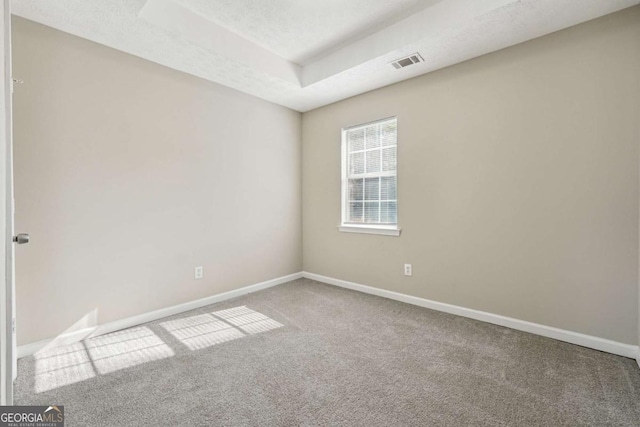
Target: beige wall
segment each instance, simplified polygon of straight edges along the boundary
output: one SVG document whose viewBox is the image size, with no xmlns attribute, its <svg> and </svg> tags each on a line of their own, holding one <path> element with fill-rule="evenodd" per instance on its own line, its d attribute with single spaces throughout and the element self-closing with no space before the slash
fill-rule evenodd
<svg viewBox="0 0 640 427">
<path fill-rule="evenodd" d="M 640 6 L 564 31 L 303 114 L 303 226 L 305 271 L 570 330 L 631 344 L 638 343 L 638 148 L 640 127 Z M 398 115 L 399 219 L 402 237 L 377 236 L 340 233 L 340 128 L 394 115 Z M 403 277 L 403 263 L 413 263 L 413 278 Z"/>
<path fill-rule="evenodd" d="M 32 234 L 32 244 L 17 249 L 19 345 L 57 335 L 97 307 L 100 324 L 214 294 L 302 270 L 316 273 L 629 343 L 639 343 L 638 284 L 640 89 L 640 6 L 531 42 L 303 114 L 303 247 L 300 201 L 300 114 L 19 18 L 14 18 L 14 76 L 26 80 L 14 93 L 16 162 L 17 229 Z M 403 233 L 400 238 L 340 233 L 340 128 L 392 115 L 399 118 L 399 216 Z M 205 280 L 193 281 L 193 267 L 205 266 Z M 414 277 L 402 276 L 403 263 L 413 263 Z"/>
<path fill-rule="evenodd" d="M 249 96 L 25 20 L 14 18 L 14 75 L 26 81 L 15 92 L 16 229 L 31 233 L 32 243 L 17 250 L 17 300 L 19 345 L 55 336 L 97 307 L 99 324 L 200 298 L 301 271 L 300 113 Z M 194 266 L 205 266 L 205 280 L 194 281 Z"/>
</svg>

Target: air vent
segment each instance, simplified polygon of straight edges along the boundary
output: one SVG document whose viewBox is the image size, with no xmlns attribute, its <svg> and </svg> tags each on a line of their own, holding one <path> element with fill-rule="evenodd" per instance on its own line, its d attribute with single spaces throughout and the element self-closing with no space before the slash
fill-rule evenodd
<svg viewBox="0 0 640 427">
<path fill-rule="evenodd" d="M 419 53 L 415 53 L 413 54 L 408 56 L 391 62 L 391 64 L 394 68 L 399 69 L 421 62 L 425 61 L 424 60 Z"/>
</svg>

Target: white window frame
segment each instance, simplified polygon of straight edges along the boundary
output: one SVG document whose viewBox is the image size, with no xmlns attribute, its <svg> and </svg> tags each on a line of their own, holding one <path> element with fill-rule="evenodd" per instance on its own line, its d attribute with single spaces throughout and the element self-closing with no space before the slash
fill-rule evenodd
<svg viewBox="0 0 640 427">
<path fill-rule="evenodd" d="M 341 223 L 338 227 L 340 232 L 370 234 L 392 236 L 399 236 L 401 231 L 399 227 L 398 202 L 396 202 L 396 224 L 391 225 L 370 223 L 363 224 L 347 223 L 348 213 L 348 172 L 347 174 L 348 160 L 346 133 L 349 131 L 365 128 L 374 124 L 391 120 L 398 120 L 397 116 L 392 116 L 368 122 L 343 128 L 341 134 Z M 398 169 L 396 165 L 395 177 L 396 175 L 396 200 L 399 200 L 398 183 Z M 398 144 L 396 139 L 396 157 Z M 396 138 L 398 136 L 396 131 Z"/>
</svg>

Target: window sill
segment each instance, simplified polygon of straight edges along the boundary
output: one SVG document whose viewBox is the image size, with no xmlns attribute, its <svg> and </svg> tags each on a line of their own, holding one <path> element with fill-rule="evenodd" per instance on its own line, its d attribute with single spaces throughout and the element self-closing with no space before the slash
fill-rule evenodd
<svg viewBox="0 0 640 427">
<path fill-rule="evenodd" d="M 382 226 L 362 225 L 343 225 L 338 227 L 340 232 L 354 233 L 369 234 L 380 235 L 393 236 L 397 237 L 400 236 L 401 229 L 395 226 L 389 227 Z"/>
</svg>

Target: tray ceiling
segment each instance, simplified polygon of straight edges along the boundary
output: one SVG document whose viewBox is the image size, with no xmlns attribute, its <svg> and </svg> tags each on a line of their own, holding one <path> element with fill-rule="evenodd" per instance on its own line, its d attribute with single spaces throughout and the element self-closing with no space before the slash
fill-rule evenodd
<svg viewBox="0 0 640 427">
<path fill-rule="evenodd" d="M 239 90 L 298 111 L 306 111 L 541 36 L 638 4 L 639 0 L 394 0 L 200 0 L 12 0 L 14 14 L 181 71 Z M 391 66 L 391 61 L 419 51 L 425 61 L 399 70 Z"/>
</svg>

